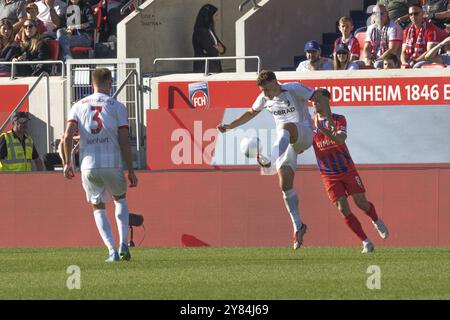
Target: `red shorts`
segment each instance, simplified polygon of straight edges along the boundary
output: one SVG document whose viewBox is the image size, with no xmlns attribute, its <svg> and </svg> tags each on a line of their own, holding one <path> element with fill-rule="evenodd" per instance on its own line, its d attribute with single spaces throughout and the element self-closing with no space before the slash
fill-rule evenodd
<svg viewBox="0 0 450 320">
<path fill-rule="evenodd" d="M 363 193 L 366 191 L 363 184 L 361 179 L 359 176 L 357 171 L 352 171 L 342 175 L 332 176 L 328 176 L 322 175 L 322 179 L 325 187 L 328 193 L 330 200 L 334 203 L 340 198 L 344 196 L 346 197 L 353 194 L 359 193 Z"/>
</svg>

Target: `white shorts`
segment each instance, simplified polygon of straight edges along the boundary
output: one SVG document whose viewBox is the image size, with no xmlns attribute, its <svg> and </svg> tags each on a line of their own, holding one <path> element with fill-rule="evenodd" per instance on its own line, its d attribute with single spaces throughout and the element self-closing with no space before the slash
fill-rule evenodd
<svg viewBox="0 0 450 320">
<path fill-rule="evenodd" d="M 122 169 L 116 168 L 96 168 L 92 169 L 82 170 L 82 184 L 86 193 L 87 201 L 95 205 L 106 202 L 106 197 L 105 190 L 112 196 L 119 196 L 125 194 L 127 190 L 126 180 Z"/>
<path fill-rule="evenodd" d="M 302 126 L 301 124 L 297 124 L 298 136 L 297 142 L 289 145 L 285 153 L 280 156 L 276 162 L 276 170 L 278 171 L 281 167 L 286 166 L 291 167 L 295 173 L 297 166 L 297 156 L 312 146 L 313 140 L 313 132 L 311 127 Z"/>
</svg>

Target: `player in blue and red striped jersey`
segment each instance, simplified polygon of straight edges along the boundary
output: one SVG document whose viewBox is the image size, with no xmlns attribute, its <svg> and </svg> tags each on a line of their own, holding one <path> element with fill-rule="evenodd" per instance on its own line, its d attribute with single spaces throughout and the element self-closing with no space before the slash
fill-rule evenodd
<svg viewBox="0 0 450 320">
<path fill-rule="evenodd" d="M 363 243 L 363 249 L 362 253 L 373 252 L 374 246 L 365 233 L 357 217 L 351 212 L 347 197 L 351 195 L 356 205 L 370 217 L 381 238 L 386 239 L 388 236 L 388 231 L 383 221 L 379 219 L 373 204 L 366 199 L 365 194 L 365 189 L 356 169 L 345 142 L 347 135 L 346 120 L 344 115 L 332 114 L 332 118 L 335 125 L 333 130 L 326 128 L 325 124 L 324 110 L 319 102 L 312 102 L 315 109 L 314 121 L 314 131 L 313 146 L 322 180 L 332 202 L 338 209 L 344 217 L 346 224 L 357 236 Z M 331 96 L 328 90 L 320 88 L 316 90 L 329 99 Z"/>
</svg>

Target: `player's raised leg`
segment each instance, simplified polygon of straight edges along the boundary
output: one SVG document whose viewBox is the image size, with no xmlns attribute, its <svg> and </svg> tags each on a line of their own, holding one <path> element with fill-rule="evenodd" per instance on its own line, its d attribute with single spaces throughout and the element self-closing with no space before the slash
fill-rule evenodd
<svg viewBox="0 0 450 320">
<path fill-rule="evenodd" d="M 303 241 L 303 237 L 307 230 L 307 226 L 303 224 L 300 216 L 299 207 L 299 199 L 296 191 L 293 187 L 293 183 L 295 174 L 292 168 L 287 166 L 282 166 L 278 171 L 280 186 L 282 190 L 284 202 L 287 210 L 290 215 L 292 221 L 294 233 L 294 242 L 293 247 L 295 250 L 300 248 Z"/>
<path fill-rule="evenodd" d="M 128 246 L 128 239 L 127 239 L 129 227 L 129 216 L 128 203 L 126 199 L 126 195 L 124 194 L 120 196 L 113 196 L 114 200 L 115 208 L 115 215 L 120 239 L 119 252 L 120 259 L 129 261 L 131 259 L 131 255 Z"/>
<path fill-rule="evenodd" d="M 341 196 L 338 200 L 333 203 L 338 209 L 340 213 L 344 216 L 345 222 L 349 228 L 353 231 L 358 238 L 362 241 L 363 247 L 362 253 L 366 253 L 374 251 L 374 246 L 368 238 L 365 233 L 359 221 L 356 216 L 354 216 L 350 209 L 346 196 Z"/>
<path fill-rule="evenodd" d="M 370 217 L 375 228 L 377 230 L 379 234 L 382 239 L 387 239 L 389 235 L 388 229 L 387 228 L 385 224 L 378 216 L 374 205 L 366 199 L 365 194 L 366 193 L 357 193 L 352 195 L 353 198 L 356 205 L 362 210 Z"/>
</svg>

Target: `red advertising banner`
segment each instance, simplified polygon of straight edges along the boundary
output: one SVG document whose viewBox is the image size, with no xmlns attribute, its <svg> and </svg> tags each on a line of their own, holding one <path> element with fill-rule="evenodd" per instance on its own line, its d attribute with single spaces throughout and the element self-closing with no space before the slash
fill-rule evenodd
<svg viewBox="0 0 450 320">
<path fill-rule="evenodd" d="M 280 82 L 298 81 L 312 87 L 326 87 L 332 94 L 332 106 L 362 106 L 411 105 L 444 105 L 450 103 L 450 86 L 449 77 L 415 77 L 396 78 L 368 78 L 346 79 L 323 79 L 301 80 L 284 80 Z M 210 108 L 241 108 L 250 107 L 260 92 L 254 81 L 246 80 L 239 80 L 235 81 L 208 81 L 209 91 L 209 100 Z M 168 109 L 181 109 L 194 108 L 190 102 L 188 85 L 194 82 L 160 82 L 158 88 L 159 108 Z"/>
<path fill-rule="evenodd" d="M 147 110 L 147 117 L 149 121 L 147 128 L 147 169 L 157 170 L 162 169 L 200 169 L 205 168 L 212 169 L 211 162 L 213 156 L 218 133 L 216 127 L 222 120 L 224 110 L 217 110 L 178 110 L 174 111 L 162 110 Z"/>
<path fill-rule="evenodd" d="M 11 112 L 17 105 L 24 96 L 28 89 L 28 85 L 1 85 L 0 88 L 0 125 L 4 123 L 8 116 Z M 26 101 L 22 107 L 20 111 L 28 111 L 28 101 Z M 9 130 L 8 126 L 5 131 Z"/>
</svg>

